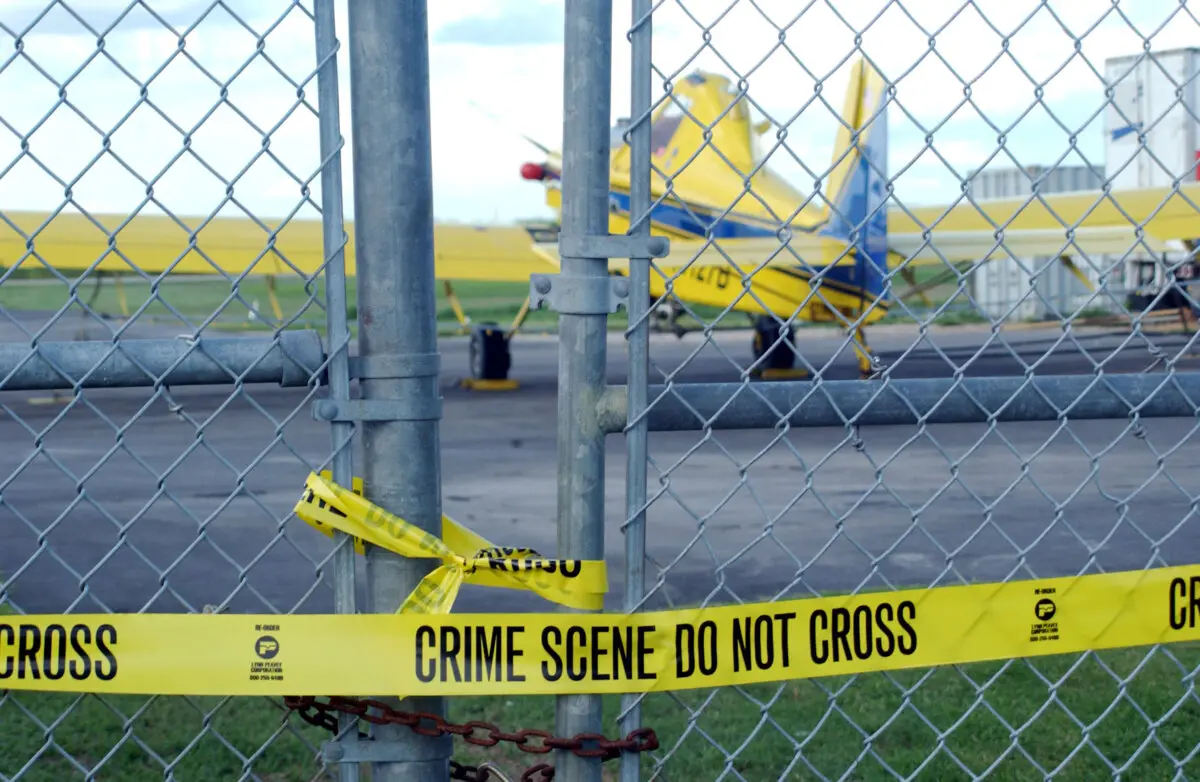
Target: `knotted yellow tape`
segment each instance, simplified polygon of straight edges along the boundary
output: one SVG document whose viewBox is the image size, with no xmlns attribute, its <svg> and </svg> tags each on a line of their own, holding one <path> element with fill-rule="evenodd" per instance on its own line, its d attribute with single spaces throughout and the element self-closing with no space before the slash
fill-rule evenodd
<svg viewBox="0 0 1200 782">
<path fill-rule="evenodd" d="M 356 553 L 365 553 L 364 541 L 409 558 L 440 558 L 443 564 L 428 574 L 398 609 L 398 613 L 449 613 L 462 583 L 529 590 L 550 601 L 576 609 L 602 611 L 607 585 L 605 562 L 599 561 L 546 559 L 532 549 L 498 547 L 447 517 L 442 517 L 443 541 L 366 500 L 362 495 L 362 480 L 356 477 L 351 491 L 334 483 L 329 472 L 308 475 L 301 500 L 294 509 L 299 518 L 331 538 L 335 529 L 351 535 Z"/>
</svg>

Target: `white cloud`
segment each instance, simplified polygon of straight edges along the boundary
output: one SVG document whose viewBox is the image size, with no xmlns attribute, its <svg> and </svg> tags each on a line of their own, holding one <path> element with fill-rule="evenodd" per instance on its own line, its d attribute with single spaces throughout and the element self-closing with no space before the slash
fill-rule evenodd
<svg viewBox="0 0 1200 782">
<path fill-rule="evenodd" d="M 102 34 L 112 26 L 127 31 L 141 28 L 156 29 L 166 24 L 181 30 L 204 16 L 214 4 L 213 0 L 157 0 L 152 4 L 153 15 L 144 6 L 124 0 L 71 0 L 65 3 L 45 0 L 9 0 L 5 4 L 3 17 L 0 21 L 8 30 L 16 34 L 26 33 L 73 35 L 90 29 Z M 244 13 L 249 9 L 244 1 L 226 4 Z"/>
<path fill-rule="evenodd" d="M 1081 129 L 1079 145 L 1091 162 L 1102 165 L 1101 118 L 1087 122 L 1104 104 L 1099 72 L 1106 57 L 1141 51 L 1143 33 L 1162 27 L 1150 40 L 1154 50 L 1183 45 L 1195 38 L 1197 23 L 1170 0 L 1139 3 L 1136 13 L 1100 0 L 1043 3 L 1037 0 L 911 0 L 903 5 L 879 0 L 801 5 L 785 0 L 688 0 L 660 4 L 654 18 L 654 65 L 666 77 L 704 68 L 746 77 L 752 99 L 778 120 L 790 118 L 820 92 L 789 128 L 789 151 L 818 171 L 829 164 L 835 122 L 856 43 L 897 86 L 897 100 L 914 119 L 895 108 L 890 114 L 892 168 L 909 166 L 899 182 L 905 203 L 926 203 L 958 195 L 958 178 L 925 145 L 925 133 L 960 176 L 997 151 L 997 126 L 1006 129 L 1035 102 L 1035 84 L 1041 84 L 1048 110 L 1038 107 L 1007 132 L 1006 150 L 1024 164 L 1054 162 L 1068 149 L 1068 136 Z M 288 0 L 230 1 L 235 17 L 207 0 L 152 1 L 174 32 L 136 5 L 104 39 L 103 46 L 61 7 L 55 7 L 22 40 L 19 54 L 9 33 L 0 36 L 0 209 L 49 209 L 62 205 L 65 187 L 89 211 L 126 211 L 139 205 L 152 182 L 153 195 L 178 214 L 208 213 L 225 199 L 226 181 L 239 176 L 232 190 L 239 203 L 267 218 L 290 213 L 301 200 L 301 180 L 314 176 L 319 158 L 316 116 L 296 103 L 299 83 L 311 105 L 316 104 L 312 21 Z M 520 180 L 517 167 L 538 154 L 517 132 L 558 147 L 562 130 L 561 2 L 535 7 L 511 0 L 430 3 L 431 93 L 436 215 L 441 219 L 488 223 L 548 214 L 540 187 Z M 618 3 L 613 32 L 613 116 L 629 114 L 629 3 Z M 337 5 L 341 113 L 347 213 L 352 214 L 349 71 L 345 1 Z M 126 0 L 73 0 L 70 7 L 97 29 L 104 30 L 128 8 Z M 0 9 L 0 23 L 17 35 L 46 5 L 23 0 Z M 812 180 L 782 149 L 771 161 L 807 191 Z M 501 118 L 500 126 L 469 105 L 475 100 Z M 256 57 L 257 35 L 267 31 L 262 54 Z M 963 107 L 965 80 L 972 103 Z"/>
<path fill-rule="evenodd" d="M 530 0 L 518 3 L 511 1 L 485 11 L 451 20 L 434 30 L 431 37 L 434 44 L 466 44 L 497 47 L 561 43 L 563 36 L 564 12 L 561 3 Z"/>
</svg>

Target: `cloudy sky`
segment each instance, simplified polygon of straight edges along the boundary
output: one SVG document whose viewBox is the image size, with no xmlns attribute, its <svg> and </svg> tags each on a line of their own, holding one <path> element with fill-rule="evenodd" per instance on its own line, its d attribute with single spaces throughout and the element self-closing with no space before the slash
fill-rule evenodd
<svg viewBox="0 0 1200 782">
<path fill-rule="evenodd" d="M 772 164 L 806 192 L 813 186 L 795 159 L 814 169 L 828 165 L 833 139 L 833 108 L 839 108 L 855 40 L 896 86 L 900 109 L 892 108 L 890 162 L 904 203 L 937 203 L 958 194 L 959 178 L 996 155 L 1000 127 L 1005 149 L 992 166 L 1052 164 L 1067 154 L 1073 134 L 1079 147 L 1063 163 L 1104 165 L 1104 60 L 1119 55 L 1174 48 L 1196 40 L 1200 23 L 1175 0 L 906 0 L 812 0 L 662 0 L 654 18 L 654 63 L 660 74 L 676 78 L 698 68 L 747 78 L 753 100 L 776 121 L 790 121 L 787 150 L 772 156 Z M 291 213 L 302 203 L 301 186 L 318 165 L 317 120 L 309 108 L 297 105 L 297 84 L 304 83 L 308 102 L 315 107 L 313 22 L 287 0 L 145 0 L 130 7 L 130 0 L 7 0 L 0 9 L 0 209 L 53 209 L 62 205 L 65 192 L 89 212 L 126 212 L 141 205 L 149 187 L 158 201 L 178 214 L 206 214 L 231 197 L 264 219 Z M 525 133 L 557 148 L 562 137 L 562 0 L 457 0 L 430 4 L 435 211 L 438 219 L 482 223 L 548 216 L 539 187 L 519 179 L 518 168 L 539 154 L 516 134 Z M 613 118 L 629 114 L 629 1 L 617 0 L 614 25 Z M 344 47 L 340 75 L 342 131 L 349 139 L 349 68 Z M 338 37 L 346 40 L 346 0 L 337 0 Z M 346 181 L 347 216 L 352 216 L 351 183 Z M 970 104 L 964 105 L 964 82 L 970 83 Z M 823 100 L 812 101 L 817 81 Z"/>
</svg>

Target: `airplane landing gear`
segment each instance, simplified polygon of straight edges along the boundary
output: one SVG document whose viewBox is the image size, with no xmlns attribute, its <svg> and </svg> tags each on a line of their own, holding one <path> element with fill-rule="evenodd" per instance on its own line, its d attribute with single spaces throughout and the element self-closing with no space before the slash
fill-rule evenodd
<svg viewBox="0 0 1200 782">
<path fill-rule="evenodd" d="M 882 365 L 870 350 L 864 330 L 860 327 L 855 330 L 856 341 L 854 347 L 857 355 L 860 379 L 870 379 L 874 377 L 876 372 L 882 369 Z"/>
<path fill-rule="evenodd" d="M 506 381 L 511 365 L 511 354 L 506 333 L 497 323 L 484 323 L 472 328 L 469 344 L 469 363 L 472 379 L 479 381 Z"/>
<path fill-rule="evenodd" d="M 444 284 L 446 297 L 452 308 L 463 333 L 469 334 L 469 367 L 470 377 L 462 378 L 459 383 L 461 387 L 472 390 L 485 391 L 514 390 L 519 384 L 508 377 L 512 364 L 510 341 L 524 322 L 530 311 L 530 301 L 528 296 L 517 314 L 511 327 L 507 330 L 493 322 L 472 324 L 458 299 L 450 282 L 446 280 Z"/>
<path fill-rule="evenodd" d="M 788 372 L 794 368 L 795 354 L 790 346 L 794 344 L 794 332 L 790 324 L 780 324 L 772 317 L 758 317 L 755 323 L 752 349 L 754 357 L 760 371 L 765 374 L 770 373 Z"/>
</svg>

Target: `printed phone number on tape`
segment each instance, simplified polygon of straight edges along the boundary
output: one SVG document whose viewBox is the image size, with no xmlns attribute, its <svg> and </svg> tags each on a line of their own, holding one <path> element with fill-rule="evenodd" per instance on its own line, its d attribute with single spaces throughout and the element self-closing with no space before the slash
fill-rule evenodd
<svg viewBox="0 0 1200 782">
<path fill-rule="evenodd" d="M 1025 657 L 1098 649 L 1200 640 L 1200 565 L 1058 579 L 949 587 L 627 615 L 510 614 L 488 615 L 410 614 L 250 616 L 240 615 L 129 615 L 6 617 L 0 624 L 0 688 L 150 694 L 230 695 L 261 694 L 423 695 L 608 693 L 678 690 Z M 357 660 L 356 665 L 332 665 L 331 660 Z"/>
</svg>

